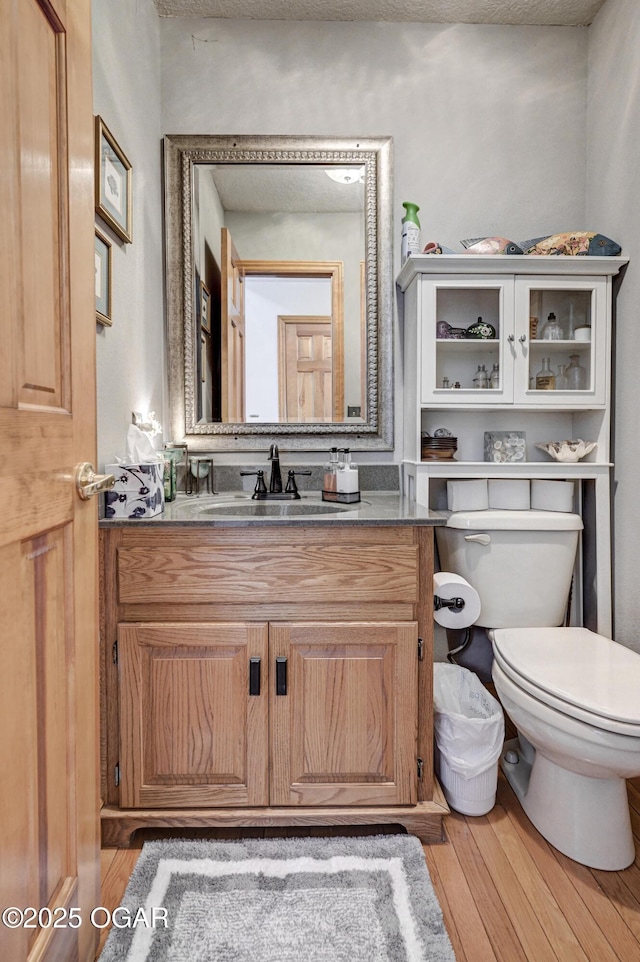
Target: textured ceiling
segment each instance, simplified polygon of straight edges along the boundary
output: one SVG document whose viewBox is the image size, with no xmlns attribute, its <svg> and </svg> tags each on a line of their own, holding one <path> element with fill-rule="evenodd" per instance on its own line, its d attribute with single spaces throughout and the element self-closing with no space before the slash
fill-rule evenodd
<svg viewBox="0 0 640 962">
<path fill-rule="evenodd" d="M 358 182 L 343 184 L 337 183 L 326 174 L 326 167 L 310 165 L 298 166 L 269 164 L 263 165 L 241 165 L 231 164 L 205 165 L 210 171 L 217 192 L 225 211 L 260 213 L 284 212 L 347 213 L 364 211 L 364 185 Z"/>
<path fill-rule="evenodd" d="M 235 19 L 345 21 L 374 21 L 562 25 L 588 25 L 606 0 L 153 0 L 160 15 L 180 17 L 213 17 Z"/>
</svg>

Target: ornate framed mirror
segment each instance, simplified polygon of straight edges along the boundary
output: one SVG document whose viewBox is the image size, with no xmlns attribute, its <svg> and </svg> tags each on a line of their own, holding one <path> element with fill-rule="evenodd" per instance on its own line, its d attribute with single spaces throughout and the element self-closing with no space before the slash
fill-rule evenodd
<svg viewBox="0 0 640 962">
<path fill-rule="evenodd" d="M 392 138 L 341 139 L 277 136 L 172 135 L 164 137 L 167 343 L 171 440 L 186 442 L 195 451 L 261 450 L 272 437 L 288 449 L 319 450 L 335 445 L 360 450 L 390 450 L 393 446 L 393 337 L 391 212 Z"/>
</svg>

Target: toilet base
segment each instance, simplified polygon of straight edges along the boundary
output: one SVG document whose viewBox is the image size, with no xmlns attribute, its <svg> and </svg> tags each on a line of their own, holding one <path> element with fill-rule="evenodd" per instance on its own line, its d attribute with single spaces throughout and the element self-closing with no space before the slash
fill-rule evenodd
<svg viewBox="0 0 640 962">
<path fill-rule="evenodd" d="M 625 780 L 621 778 L 602 779 L 577 774 L 559 766 L 537 751 L 523 738 L 523 744 L 516 738 L 505 743 L 500 765 L 529 819 L 545 839 L 559 851 L 580 863 L 596 869 L 619 871 L 633 863 L 635 855 Z M 505 760 L 507 753 L 516 751 L 518 758 L 516 763 Z"/>
</svg>

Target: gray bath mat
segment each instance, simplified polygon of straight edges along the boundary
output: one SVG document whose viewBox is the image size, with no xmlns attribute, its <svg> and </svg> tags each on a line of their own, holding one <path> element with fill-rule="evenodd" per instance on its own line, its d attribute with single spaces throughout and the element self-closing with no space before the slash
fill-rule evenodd
<svg viewBox="0 0 640 962">
<path fill-rule="evenodd" d="M 120 911 L 122 927 L 112 927 L 99 962 L 340 962 L 456 962 L 418 838 L 402 835 L 357 837 L 256 839 L 228 842 L 181 840 L 146 842 L 124 895 Z"/>
</svg>

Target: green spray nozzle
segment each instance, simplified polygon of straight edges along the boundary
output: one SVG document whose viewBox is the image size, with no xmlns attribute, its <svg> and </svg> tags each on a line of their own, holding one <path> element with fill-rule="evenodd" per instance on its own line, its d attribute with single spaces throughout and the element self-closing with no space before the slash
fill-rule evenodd
<svg viewBox="0 0 640 962">
<path fill-rule="evenodd" d="M 419 206 L 417 204 L 409 202 L 402 202 L 406 212 L 403 221 L 410 221 L 414 223 L 420 228 L 420 223 L 418 217 Z"/>
</svg>

